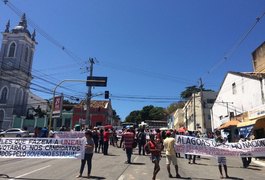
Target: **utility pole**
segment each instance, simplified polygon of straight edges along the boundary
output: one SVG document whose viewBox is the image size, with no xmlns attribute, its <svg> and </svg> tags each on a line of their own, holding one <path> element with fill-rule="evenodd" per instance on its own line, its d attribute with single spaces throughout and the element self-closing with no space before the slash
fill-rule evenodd
<svg viewBox="0 0 265 180">
<path fill-rule="evenodd" d="M 203 87 L 202 78 L 200 78 L 199 81 L 200 94 L 201 102 L 202 117 L 202 125 L 201 126 L 202 130 L 205 130 L 206 126 L 205 113 L 204 115 L 205 110 L 204 112 L 205 106 L 203 98 Z"/>
<path fill-rule="evenodd" d="M 196 93 L 195 91 L 193 94 L 193 113 L 194 127 L 194 132 L 196 129 L 196 108 L 195 101 L 196 103 L 195 99 Z"/>
<path fill-rule="evenodd" d="M 91 124 L 90 113 L 91 96 L 92 94 L 92 86 L 88 86 L 88 90 L 86 102 L 87 107 L 86 112 L 86 124 L 88 127 L 89 128 Z M 94 60 L 93 58 L 89 58 L 90 67 L 89 71 L 89 75 L 91 79 L 93 75 L 93 68 Z"/>
</svg>

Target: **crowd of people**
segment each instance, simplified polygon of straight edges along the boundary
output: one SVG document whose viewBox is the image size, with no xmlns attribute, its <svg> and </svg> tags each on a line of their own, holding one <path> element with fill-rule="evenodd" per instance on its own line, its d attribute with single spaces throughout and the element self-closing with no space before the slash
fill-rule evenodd
<svg viewBox="0 0 265 180">
<path fill-rule="evenodd" d="M 215 133 L 210 132 L 204 135 L 197 131 L 191 131 L 179 132 L 175 130 L 170 130 L 162 131 L 158 129 L 152 130 L 145 128 L 140 128 L 136 129 L 132 128 L 126 128 L 122 129 L 121 135 L 116 129 L 103 128 L 99 128 L 95 127 L 93 129 L 89 129 L 85 130 L 85 137 L 86 141 L 85 148 L 85 153 L 83 158 L 81 161 L 81 165 L 79 173 L 76 177 L 81 177 L 84 170 L 85 165 L 87 162 L 88 173 L 88 177 L 90 177 L 92 166 L 92 161 L 93 153 L 101 153 L 104 155 L 108 155 L 109 147 L 110 145 L 118 148 L 122 148 L 125 152 L 127 158 L 125 162 L 127 164 L 132 164 L 132 159 L 133 149 L 138 147 L 138 155 L 150 155 L 150 159 L 154 166 L 152 179 L 155 180 L 157 175 L 160 170 L 160 166 L 161 154 L 164 150 L 166 161 L 166 166 L 168 173 L 169 178 L 175 177 L 179 178 L 182 176 L 179 174 L 178 167 L 177 158 L 180 158 L 180 153 L 175 151 L 174 144 L 175 146 L 175 136 L 179 134 L 181 135 L 190 136 L 201 138 L 210 138 L 214 139 L 217 143 L 221 144 L 226 143 L 227 139 L 222 137 L 220 131 L 216 131 Z M 220 173 L 220 178 L 228 178 L 228 172 L 226 162 L 226 157 L 217 157 L 218 168 Z M 52 128 L 49 133 L 48 130 L 45 126 L 44 128 L 35 128 L 35 137 L 53 137 L 54 134 Z M 196 164 L 196 159 L 201 157 L 193 154 L 185 154 L 185 158 L 187 159 L 189 164 Z M 251 162 L 251 157 L 242 157 L 243 168 L 247 168 Z M 171 163 L 175 170 L 175 176 L 173 176 L 170 167 Z M 241 135 L 239 143 L 247 140 Z M 66 128 L 61 127 L 59 131 L 66 131 Z M 122 136 L 118 139 L 118 134 Z M 222 170 L 222 166 L 224 170 L 224 174 Z"/>
</svg>

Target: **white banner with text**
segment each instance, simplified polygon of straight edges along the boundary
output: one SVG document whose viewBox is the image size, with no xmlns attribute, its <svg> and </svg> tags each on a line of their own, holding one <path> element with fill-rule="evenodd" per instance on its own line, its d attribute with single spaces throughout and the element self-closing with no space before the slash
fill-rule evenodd
<svg viewBox="0 0 265 180">
<path fill-rule="evenodd" d="M 193 154 L 207 156 L 225 156 L 246 157 L 258 157 L 265 156 L 265 138 L 249 141 L 233 143 L 219 143 L 217 142 L 213 139 L 207 139 L 199 138 L 188 136 L 177 135 L 175 139 L 176 139 L 175 148 L 176 152 L 189 154 Z"/>
<path fill-rule="evenodd" d="M 77 138 L 76 139 L 70 138 L 64 138 L 60 139 L 52 138 L 0 138 L 0 158 L 75 158 L 79 159 L 83 156 L 85 140 Z"/>
</svg>

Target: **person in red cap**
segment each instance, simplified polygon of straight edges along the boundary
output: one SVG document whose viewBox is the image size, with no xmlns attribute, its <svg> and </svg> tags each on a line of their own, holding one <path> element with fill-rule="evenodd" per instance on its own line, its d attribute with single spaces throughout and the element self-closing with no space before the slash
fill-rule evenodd
<svg viewBox="0 0 265 180">
<path fill-rule="evenodd" d="M 173 177 L 170 170 L 170 166 L 171 162 L 175 167 L 176 175 L 177 178 L 179 178 L 181 177 L 178 172 L 178 168 L 176 154 L 174 146 L 175 144 L 175 138 L 172 137 L 171 132 L 172 131 L 167 131 L 166 134 L 166 138 L 163 142 L 164 148 L 166 152 L 166 163 L 167 167 L 168 175 L 170 178 L 174 178 Z"/>
</svg>

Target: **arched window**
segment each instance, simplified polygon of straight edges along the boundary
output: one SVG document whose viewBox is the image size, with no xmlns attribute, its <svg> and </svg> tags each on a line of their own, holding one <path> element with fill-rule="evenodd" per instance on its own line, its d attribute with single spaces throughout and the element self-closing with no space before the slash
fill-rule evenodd
<svg viewBox="0 0 265 180">
<path fill-rule="evenodd" d="M 4 128 L 1 126 L 3 126 L 3 122 L 4 120 L 5 114 L 4 110 L 0 110 L 0 129 Z"/>
<path fill-rule="evenodd" d="M 9 57 L 15 57 L 16 46 L 15 42 L 12 42 L 9 47 L 8 56 Z"/>
<path fill-rule="evenodd" d="M 16 95 L 16 100 L 15 98 L 16 104 L 17 105 L 22 105 L 23 103 L 23 89 L 18 89 Z"/>
<path fill-rule="evenodd" d="M 1 92 L 0 96 L 1 94 L 0 99 L 0 103 L 6 103 L 8 98 L 8 91 L 7 87 L 6 87 L 2 88 L 2 90 L 0 92 Z"/>
<path fill-rule="evenodd" d="M 29 53 L 29 47 L 26 47 L 25 54 L 25 56 L 24 61 L 27 62 L 28 61 Z"/>
</svg>

